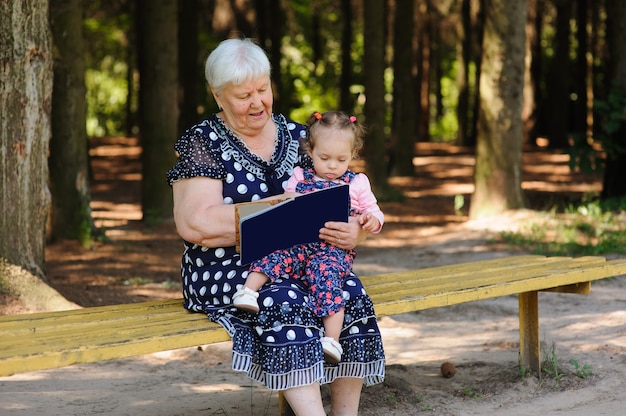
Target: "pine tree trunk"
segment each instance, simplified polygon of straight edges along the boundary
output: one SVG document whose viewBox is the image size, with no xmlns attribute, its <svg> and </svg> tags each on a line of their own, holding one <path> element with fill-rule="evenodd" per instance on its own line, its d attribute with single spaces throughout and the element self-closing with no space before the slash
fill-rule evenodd
<svg viewBox="0 0 626 416">
<path fill-rule="evenodd" d="M 78 0 L 50 0 L 50 19 L 55 53 L 54 66 L 54 83 L 52 99 L 52 132 L 49 161 L 52 202 L 50 217 L 50 238 L 55 239 L 63 238 L 79 240 L 87 246 L 92 240 L 95 227 L 91 215 L 88 176 L 88 152 L 86 126 L 86 104 L 85 69 L 82 2 Z"/>
<path fill-rule="evenodd" d="M 139 107 L 140 119 L 140 135 L 142 147 L 142 209 L 144 221 L 157 222 L 172 216 L 173 205 L 171 191 L 165 180 L 165 174 L 175 161 L 174 144 L 178 136 L 178 77 L 177 0 L 141 0 L 138 9 L 140 20 L 138 27 L 139 35 L 140 103 Z"/>
<path fill-rule="evenodd" d="M 43 277 L 45 248 L 45 226 L 50 204 L 50 193 L 47 185 L 48 177 L 47 155 L 50 137 L 50 114 L 53 72 L 48 17 L 48 2 L 44 0 L 32 0 L 24 2 L 0 1 L 0 140 L 0 191 L 1 195 L 0 224 L 0 256 L 12 264 L 20 266 L 38 276 Z"/>
<path fill-rule="evenodd" d="M 416 106 L 414 82 L 412 74 L 413 70 L 413 61 L 414 51 L 412 42 L 406 41 L 413 38 L 413 19 L 414 15 L 413 2 L 397 2 L 396 7 L 394 29 L 394 89 L 393 112 L 393 141 L 391 171 L 392 175 L 407 176 L 414 176 L 415 172 L 413 161 L 415 153 L 415 122 Z"/>
<path fill-rule="evenodd" d="M 607 0 L 606 6 L 608 19 L 608 41 L 611 58 L 609 62 L 609 87 L 620 89 L 621 97 L 626 96 L 626 3 L 621 0 Z M 626 162 L 626 153 L 622 152 L 607 155 L 606 166 L 603 183 L 602 199 L 616 198 L 626 196 Z M 622 148 L 626 147 L 626 124 L 622 123 L 619 129 L 609 138 Z M 617 109 L 613 111 L 619 111 L 624 109 Z"/>
<path fill-rule="evenodd" d="M 374 191 L 379 197 L 388 189 L 387 178 L 387 159 L 380 156 L 386 154 L 384 129 L 385 125 L 384 76 L 384 52 L 385 38 L 383 29 L 385 16 L 384 9 L 384 3 L 377 0 L 364 0 L 364 55 L 363 59 L 366 100 L 364 108 L 365 120 L 369 130 L 365 142 L 364 151 L 368 174 Z"/>
<path fill-rule="evenodd" d="M 48 2 L 44 0 L 18 1 L 0 1 L 0 225 L 0 287 L 2 291 L 18 299 L 30 310 L 66 309 L 75 307 L 44 282 L 45 240 L 45 226 L 50 204 L 50 193 L 47 186 L 48 176 L 47 154 L 50 137 L 50 117 L 53 74 L 50 35 L 48 21 Z"/>
<path fill-rule="evenodd" d="M 526 1 L 484 0 L 485 21 L 480 84 L 480 103 L 475 175 L 475 191 L 471 202 L 470 217 L 477 218 L 500 214 L 508 209 L 522 208 L 523 204 L 521 185 L 521 150 L 523 131 L 521 114 L 523 100 L 525 41 Z"/>
</svg>

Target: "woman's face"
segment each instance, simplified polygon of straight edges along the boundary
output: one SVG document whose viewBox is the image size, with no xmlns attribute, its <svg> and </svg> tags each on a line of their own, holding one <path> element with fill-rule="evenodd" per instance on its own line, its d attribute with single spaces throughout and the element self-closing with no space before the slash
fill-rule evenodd
<svg viewBox="0 0 626 416">
<path fill-rule="evenodd" d="M 230 127 L 237 133 L 246 136 L 253 136 L 257 134 L 264 128 L 271 116 L 273 101 L 273 96 L 271 86 L 271 80 L 267 77 L 262 77 L 257 79 L 237 85 L 227 84 L 219 94 L 213 88 L 212 91 L 217 103 L 223 110 L 223 117 Z"/>
</svg>

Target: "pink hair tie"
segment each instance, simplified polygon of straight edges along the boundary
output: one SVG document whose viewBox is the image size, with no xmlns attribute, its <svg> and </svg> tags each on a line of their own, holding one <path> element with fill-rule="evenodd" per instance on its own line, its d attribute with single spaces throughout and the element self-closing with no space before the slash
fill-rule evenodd
<svg viewBox="0 0 626 416">
<path fill-rule="evenodd" d="M 314 116 L 317 120 L 321 120 L 322 119 L 322 115 L 318 112 L 316 112 L 315 111 Z"/>
<path fill-rule="evenodd" d="M 353 115 L 349 117 L 349 119 L 351 123 L 355 123 L 357 120 L 357 118 Z"/>
</svg>

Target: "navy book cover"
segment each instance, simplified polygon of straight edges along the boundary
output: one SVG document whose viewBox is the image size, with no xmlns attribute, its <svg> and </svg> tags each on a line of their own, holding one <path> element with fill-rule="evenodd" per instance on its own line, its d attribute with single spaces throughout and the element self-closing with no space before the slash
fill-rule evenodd
<svg viewBox="0 0 626 416">
<path fill-rule="evenodd" d="M 289 248 L 294 245 L 321 241 L 319 237 L 319 231 L 327 221 L 348 222 L 350 204 L 349 187 L 347 183 L 299 195 L 280 202 L 273 205 L 261 202 L 244 205 L 238 210 L 239 224 L 239 244 L 242 264 L 248 264 L 276 250 Z M 253 205 L 257 205 L 256 212 Z"/>
</svg>

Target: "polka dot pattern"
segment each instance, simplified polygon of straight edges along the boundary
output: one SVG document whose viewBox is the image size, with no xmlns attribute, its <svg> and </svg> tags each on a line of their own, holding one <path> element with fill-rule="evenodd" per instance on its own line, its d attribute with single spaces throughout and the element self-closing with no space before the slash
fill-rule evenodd
<svg viewBox="0 0 626 416">
<path fill-rule="evenodd" d="M 233 369 L 246 372 L 253 379 L 274 390 L 306 385 L 314 382 L 327 383 L 338 377 L 362 377 L 367 385 L 381 382 L 384 376 L 384 354 L 372 304 L 356 275 L 348 275 L 343 286 L 346 316 L 344 329 L 340 341 L 344 349 L 343 361 L 335 365 L 325 365 L 319 339 L 323 334 L 323 322 L 311 310 L 307 289 L 302 282 L 291 279 L 279 279 L 261 289 L 259 299 L 260 313 L 252 314 L 232 307 L 232 297 L 235 291 L 243 285 L 248 274 L 248 265 L 241 264 L 239 256 L 234 247 L 209 248 L 185 242 L 181 265 L 181 276 L 184 305 L 189 311 L 203 312 L 212 320 L 224 326 L 233 339 Z M 226 204 L 246 202 L 280 193 L 296 165 L 309 168 L 310 160 L 300 151 L 299 142 L 305 135 L 304 127 L 279 115 L 272 115 L 277 128 L 276 147 L 270 163 L 252 153 L 224 124 L 220 118 L 213 116 L 185 132 L 175 145 L 179 157 L 175 165 L 166 175 L 170 184 L 182 179 L 202 176 L 223 180 L 223 199 Z"/>
</svg>

